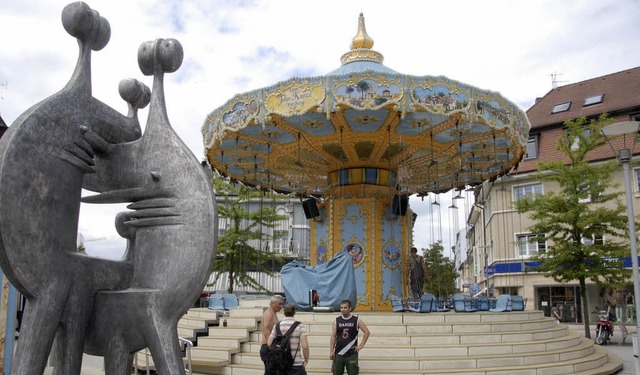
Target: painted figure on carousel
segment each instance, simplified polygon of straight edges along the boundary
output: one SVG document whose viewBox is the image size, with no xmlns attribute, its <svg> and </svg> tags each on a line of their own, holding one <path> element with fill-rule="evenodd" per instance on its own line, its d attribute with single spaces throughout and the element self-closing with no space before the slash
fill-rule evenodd
<svg viewBox="0 0 640 375">
<path fill-rule="evenodd" d="M 416 247 L 412 247 L 409 256 L 407 260 L 407 276 L 408 274 L 407 282 L 410 288 L 413 299 L 420 299 L 423 293 L 423 289 L 425 280 L 427 273 L 426 265 L 425 265 L 423 257 L 418 255 Z"/>
</svg>

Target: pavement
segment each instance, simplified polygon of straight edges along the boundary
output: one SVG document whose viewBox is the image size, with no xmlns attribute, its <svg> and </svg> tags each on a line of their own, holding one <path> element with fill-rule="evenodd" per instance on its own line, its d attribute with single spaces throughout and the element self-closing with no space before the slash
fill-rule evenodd
<svg viewBox="0 0 640 375">
<path fill-rule="evenodd" d="M 636 375 L 634 359 L 633 340 L 636 336 L 637 327 L 631 324 L 627 324 L 628 336 L 623 342 L 618 324 L 614 325 L 614 326 L 614 333 L 611 339 L 611 343 L 603 346 L 607 351 L 620 357 L 623 361 L 623 369 L 619 372 L 615 375 Z M 570 324 L 569 327 L 577 331 L 584 332 L 584 326 L 581 324 Z M 595 330 L 595 325 L 591 325 L 590 329 L 592 337 L 593 337 Z"/>
<path fill-rule="evenodd" d="M 83 362 L 81 371 L 81 375 L 104 375 L 103 357 L 93 356 L 85 354 L 83 357 Z M 44 375 L 51 375 L 53 372 L 53 367 L 47 367 L 45 370 Z"/>
</svg>

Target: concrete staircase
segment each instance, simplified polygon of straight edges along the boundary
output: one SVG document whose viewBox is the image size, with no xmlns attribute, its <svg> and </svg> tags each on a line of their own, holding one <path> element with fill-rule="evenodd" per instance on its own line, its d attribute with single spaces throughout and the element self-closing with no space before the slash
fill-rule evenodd
<svg viewBox="0 0 640 375">
<path fill-rule="evenodd" d="M 259 330 L 259 322 L 265 309 L 269 304 L 269 299 L 249 299 L 240 301 L 240 308 L 229 311 L 229 317 L 225 319 L 223 310 L 211 310 L 207 308 L 192 308 L 178 321 L 178 336 L 191 341 L 195 346 L 191 348 L 192 360 L 192 367 L 203 369 L 206 373 L 231 363 L 231 355 L 239 352 L 240 344 L 249 339 L 249 333 Z M 134 365 L 141 373 L 146 373 L 147 366 L 153 371 L 155 367 L 152 359 L 147 350 L 139 351 L 134 359 Z M 227 320 L 227 327 L 223 327 L 223 320 Z M 185 366 L 188 361 L 185 357 Z"/>
<path fill-rule="evenodd" d="M 515 374 L 520 375 L 565 374 L 613 374 L 622 368 L 622 360 L 563 324 L 558 326 L 553 319 L 544 317 L 541 310 L 504 313 L 479 312 L 469 313 L 414 313 L 368 312 L 358 313 L 370 329 L 371 336 L 360 356 L 360 371 L 361 375 L 426 374 Z M 208 336 L 196 336 L 192 351 L 193 374 L 240 375 L 262 375 L 264 371 L 259 355 L 260 340 L 259 323 L 263 311 L 268 304 L 268 300 L 242 300 L 240 308 L 231 311 L 227 327 L 212 325 L 208 326 Z M 331 325 L 338 313 L 314 313 L 298 312 L 295 317 L 306 325 L 308 330 L 311 357 L 307 369 L 309 375 L 330 375 L 329 340 Z M 206 319 L 207 314 L 217 314 L 208 309 L 191 309 L 180 324 L 196 326 L 193 320 Z"/>
</svg>

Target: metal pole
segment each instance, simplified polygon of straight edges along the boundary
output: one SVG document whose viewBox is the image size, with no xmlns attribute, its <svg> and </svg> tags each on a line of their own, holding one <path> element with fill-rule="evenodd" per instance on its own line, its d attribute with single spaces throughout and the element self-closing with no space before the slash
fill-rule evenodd
<svg viewBox="0 0 640 375">
<path fill-rule="evenodd" d="M 622 149 L 619 153 L 619 160 L 623 167 L 625 186 L 627 209 L 629 235 L 630 241 L 634 291 L 634 298 L 636 318 L 636 334 L 632 336 L 633 340 L 634 352 L 635 374 L 640 375 L 640 358 L 637 353 L 640 346 L 638 340 L 638 334 L 640 334 L 640 306 L 640 278 L 638 266 L 637 236 L 635 226 L 633 202 L 630 178 L 630 169 L 629 165 L 631 154 L 630 149 Z"/>
</svg>

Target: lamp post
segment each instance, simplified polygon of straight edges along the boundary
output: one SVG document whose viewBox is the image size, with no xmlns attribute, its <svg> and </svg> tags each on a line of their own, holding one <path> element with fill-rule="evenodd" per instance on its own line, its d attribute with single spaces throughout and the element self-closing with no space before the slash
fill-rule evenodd
<svg viewBox="0 0 640 375">
<path fill-rule="evenodd" d="M 623 167 L 627 208 L 629 238 L 630 242 L 634 291 L 634 299 L 636 318 L 636 334 L 632 335 L 635 369 L 635 373 L 640 375 L 640 358 L 638 355 L 638 348 L 640 348 L 638 341 L 638 334 L 640 334 L 640 320 L 638 315 L 640 312 L 640 278 L 638 266 L 637 236 L 635 227 L 635 223 L 632 192 L 630 169 L 630 162 L 632 155 L 632 150 L 626 146 L 627 136 L 631 137 L 631 142 L 634 142 L 640 128 L 640 122 L 636 121 L 626 121 L 612 124 L 601 129 L 601 132 L 605 137 L 610 146 L 615 150 L 611 141 L 613 137 L 623 136 L 623 144 L 622 148 L 618 150 L 618 161 Z"/>
</svg>

